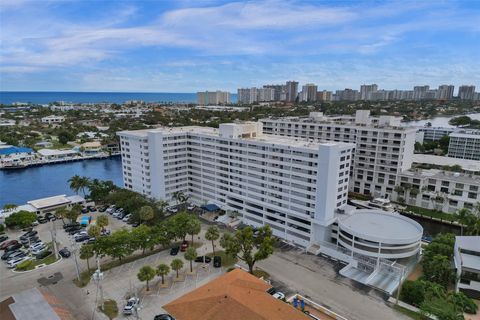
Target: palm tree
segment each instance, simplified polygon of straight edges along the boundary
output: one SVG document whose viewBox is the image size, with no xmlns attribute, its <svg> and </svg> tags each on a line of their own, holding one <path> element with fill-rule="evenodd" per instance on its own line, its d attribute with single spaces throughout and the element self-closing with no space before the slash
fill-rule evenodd
<svg viewBox="0 0 480 320">
<path fill-rule="evenodd" d="M 178 279 L 179 275 L 179 270 L 183 268 L 183 264 L 184 264 L 182 260 L 177 258 L 178 259 L 173 259 L 171 263 L 171 268 L 176 271 L 176 276 Z"/>
<path fill-rule="evenodd" d="M 85 189 L 89 187 L 90 183 L 90 179 L 87 177 L 82 177 L 78 175 L 74 175 L 73 177 L 68 180 L 70 189 L 72 189 L 77 195 L 80 190 L 81 190 L 85 198 Z"/>
<path fill-rule="evenodd" d="M 212 242 L 212 247 L 213 255 L 215 255 L 215 248 L 214 241 L 218 239 L 219 239 L 220 235 L 219 229 L 215 226 L 210 226 L 207 230 L 205 234 L 205 239 Z"/>
<path fill-rule="evenodd" d="M 156 274 L 156 271 L 151 267 L 147 265 L 148 266 L 143 266 L 139 271 L 137 275 L 138 279 L 141 281 L 146 281 L 146 290 L 149 291 L 149 281 L 153 279 Z"/>
<path fill-rule="evenodd" d="M 193 272 L 193 259 L 194 261 L 197 257 L 197 253 L 195 248 L 193 247 L 189 247 L 186 251 L 184 257 L 185 255 L 185 259 L 190 262 L 190 272 Z"/>
<path fill-rule="evenodd" d="M 68 217 L 68 209 L 64 207 L 57 209 L 55 213 L 57 217 L 59 217 L 61 218 L 64 225 L 65 225 L 65 223 L 64 219 Z"/>
<path fill-rule="evenodd" d="M 176 203 L 178 206 L 178 204 L 185 195 L 184 194 L 182 191 L 177 191 L 173 193 L 172 196 Z"/>
<path fill-rule="evenodd" d="M 85 244 L 80 247 L 80 259 L 85 260 L 86 260 L 87 264 L 87 268 L 89 272 L 90 270 L 89 263 L 89 259 L 93 257 L 94 255 L 94 250 L 92 245 L 88 244 Z"/>
<path fill-rule="evenodd" d="M 199 234 L 201 230 L 201 224 L 197 217 L 192 215 L 187 224 L 187 233 L 191 235 L 192 239 L 192 246 L 194 243 L 194 235 Z"/>
<path fill-rule="evenodd" d="M 163 264 L 158 265 L 157 270 L 157 272 L 156 270 L 158 276 L 161 276 L 162 282 L 162 286 L 164 283 L 164 278 L 170 271 L 170 267 L 168 265 L 161 263 Z"/>
<path fill-rule="evenodd" d="M 168 202 L 164 200 L 159 200 L 156 204 L 157 208 L 163 213 L 165 208 L 168 206 Z"/>
</svg>

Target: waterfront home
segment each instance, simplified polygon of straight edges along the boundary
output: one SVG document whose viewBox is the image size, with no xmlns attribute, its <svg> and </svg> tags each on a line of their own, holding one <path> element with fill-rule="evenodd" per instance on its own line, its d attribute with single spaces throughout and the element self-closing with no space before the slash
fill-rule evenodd
<svg viewBox="0 0 480 320">
<path fill-rule="evenodd" d="M 35 158 L 34 151 L 30 148 L 20 147 L 3 144 L 0 147 L 0 167 L 12 167 L 20 165 L 31 160 Z"/>
<path fill-rule="evenodd" d="M 94 142 L 87 142 L 80 145 L 80 149 L 84 155 L 94 155 L 100 153 L 102 150 L 102 146 L 100 142 L 96 141 Z"/>
<path fill-rule="evenodd" d="M 64 160 L 71 159 L 79 155 L 79 152 L 75 150 L 71 149 L 62 150 L 52 149 L 41 149 L 37 151 L 40 156 L 41 156 L 42 160 L 50 160 L 48 161 L 57 160 Z"/>
<path fill-rule="evenodd" d="M 76 135 L 77 139 L 81 139 L 83 138 L 90 139 L 101 139 L 108 136 L 107 134 L 99 132 L 95 132 L 88 131 L 84 132 L 81 132 Z"/>
</svg>

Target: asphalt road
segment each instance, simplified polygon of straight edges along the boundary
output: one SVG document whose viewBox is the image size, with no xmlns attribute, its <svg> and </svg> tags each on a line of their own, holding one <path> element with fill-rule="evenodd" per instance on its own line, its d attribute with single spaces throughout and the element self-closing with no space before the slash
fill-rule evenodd
<svg viewBox="0 0 480 320">
<path fill-rule="evenodd" d="M 351 320 L 358 320 L 410 319 L 392 308 L 384 300 L 385 296 L 377 291 L 345 278 L 336 272 L 341 267 L 324 258 L 304 253 L 297 249 L 290 247 L 278 250 L 266 260 L 258 262 L 257 266 L 266 271 L 270 274 L 273 286 L 287 294 L 299 293 L 312 300 Z"/>
</svg>

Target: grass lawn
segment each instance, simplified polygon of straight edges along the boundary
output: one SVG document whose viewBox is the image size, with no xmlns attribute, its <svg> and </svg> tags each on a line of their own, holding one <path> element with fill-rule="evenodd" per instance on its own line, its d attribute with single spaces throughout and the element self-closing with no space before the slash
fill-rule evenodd
<svg viewBox="0 0 480 320">
<path fill-rule="evenodd" d="M 223 267 L 227 268 L 232 266 L 239 260 L 235 257 L 230 256 L 232 255 L 226 255 L 224 251 L 216 251 L 215 254 L 216 255 L 221 257 L 222 267 Z M 208 253 L 207 256 L 212 257 L 213 257 L 213 253 Z"/>
<path fill-rule="evenodd" d="M 113 319 L 118 316 L 118 308 L 117 304 L 115 300 L 105 300 L 102 308 L 102 306 L 99 306 L 100 311 L 106 315 L 109 319 Z"/>
<path fill-rule="evenodd" d="M 407 210 L 423 216 L 426 216 L 449 221 L 455 221 L 457 220 L 457 216 L 453 214 L 446 213 L 433 210 L 429 209 L 412 206 L 407 206 Z"/>
<path fill-rule="evenodd" d="M 418 320 L 428 320 L 429 318 L 422 315 L 416 312 L 409 310 L 398 305 L 394 305 L 394 307 L 393 308 L 403 314 L 413 319 Z"/>
<path fill-rule="evenodd" d="M 25 261 L 25 263 L 22 267 L 22 263 L 17 266 L 16 271 L 26 271 L 35 269 L 36 266 L 43 264 L 48 265 L 53 263 L 59 260 L 61 258 L 57 259 L 56 259 L 54 254 L 53 253 L 48 256 L 40 260 L 32 259 L 34 260 L 29 260 Z"/>
</svg>

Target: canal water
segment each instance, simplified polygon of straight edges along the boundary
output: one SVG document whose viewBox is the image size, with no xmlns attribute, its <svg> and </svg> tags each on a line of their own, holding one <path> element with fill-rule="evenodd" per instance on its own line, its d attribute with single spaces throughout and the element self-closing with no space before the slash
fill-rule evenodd
<svg viewBox="0 0 480 320">
<path fill-rule="evenodd" d="M 92 179 L 96 178 L 102 180 L 112 180 L 117 186 L 122 186 L 122 173 L 121 158 L 118 156 L 106 159 L 89 160 L 47 165 L 11 170 L 0 170 L 0 208 L 9 203 L 20 205 L 24 204 L 30 200 L 62 194 L 72 195 L 74 192 L 70 190 L 68 180 L 74 175 L 86 176 Z"/>
<path fill-rule="evenodd" d="M 427 218 L 411 215 L 401 214 L 412 219 L 419 223 L 423 227 L 424 231 L 424 235 L 435 237 L 434 236 L 440 233 L 453 233 L 460 236 L 461 229 L 458 225 L 453 225 L 447 222 L 443 223 L 439 221 L 433 220 Z"/>
</svg>

